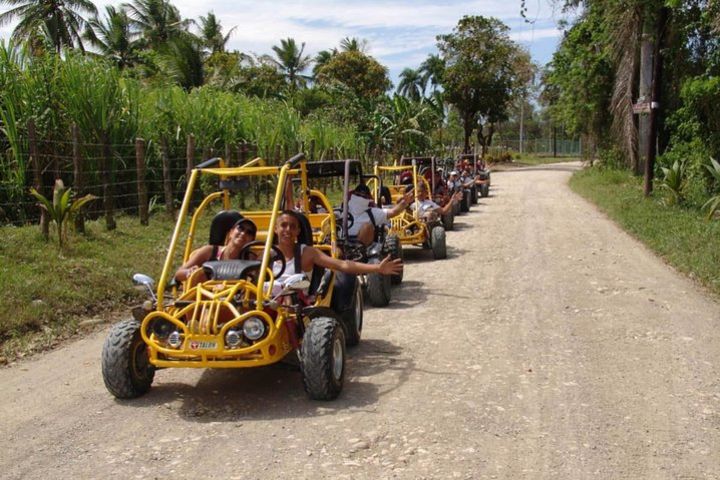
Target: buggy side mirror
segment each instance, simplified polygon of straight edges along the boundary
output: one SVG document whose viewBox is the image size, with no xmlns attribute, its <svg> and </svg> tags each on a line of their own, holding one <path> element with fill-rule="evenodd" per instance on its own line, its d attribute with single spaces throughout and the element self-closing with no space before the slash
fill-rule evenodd
<svg viewBox="0 0 720 480">
<path fill-rule="evenodd" d="M 138 286 L 142 286 L 146 287 L 149 292 L 151 297 L 156 300 L 154 289 L 154 280 L 150 277 L 144 274 L 135 273 L 132 278 L 133 283 Z"/>
</svg>

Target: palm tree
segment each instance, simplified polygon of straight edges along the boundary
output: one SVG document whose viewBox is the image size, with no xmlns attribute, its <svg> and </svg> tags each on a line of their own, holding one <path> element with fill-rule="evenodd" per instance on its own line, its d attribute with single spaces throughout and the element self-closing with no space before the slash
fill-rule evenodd
<svg viewBox="0 0 720 480">
<path fill-rule="evenodd" d="M 167 0 L 135 0 L 131 3 L 122 5 L 126 8 L 133 25 L 138 28 L 148 46 L 152 48 L 158 48 L 180 33 L 185 31 L 192 21 L 186 20 L 182 20 L 178 9 Z"/>
<path fill-rule="evenodd" d="M 299 49 L 294 39 L 290 38 L 281 41 L 281 45 L 271 47 L 277 56 L 277 60 L 273 59 L 273 63 L 285 74 L 288 83 L 293 91 L 299 86 L 304 84 L 309 77 L 301 74 L 309 65 L 311 60 L 309 55 L 303 56 L 305 45 L 304 41 Z"/>
<path fill-rule="evenodd" d="M 423 86 L 423 90 L 427 87 L 428 83 L 432 86 L 433 90 L 435 90 L 442 80 L 442 76 L 445 69 L 445 62 L 439 55 L 431 54 L 420 66 L 419 71 L 422 75 Z"/>
<path fill-rule="evenodd" d="M 196 87 L 202 86 L 205 80 L 205 72 L 203 64 L 203 54 L 199 39 L 195 36 L 186 32 L 170 39 L 160 50 L 159 60 L 162 68 L 166 74 L 185 89 L 190 90 Z"/>
<path fill-rule="evenodd" d="M 400 79 L 397 89 L 398 93 L 414 101 L 419 101 L 422 97 L 424 93 L 424 87 L 422 77 L 419 71 L 411 68 L 405 68 L 401 73 L 399 77 Z"/>
<path fill-rule="evenodd" d="M 87 22 L 82 14 L 96 14 L 97 10 L 94 4 L 89 0 L 67 0 L 63 1 L 51 0 L 0 0 L 0 4 L 9 4 L 12 8 L 0 15 L 0 27 L 16 19 L 20 19 L 12 34 L 13 38 L 20 41 L 37 37 L 38 31 L 43 31 L 49 38 L 56 52 L 60 53 L 63 47 L 72 48 L 77 44 L 79 48 L 83 49 L 81 38 L 81 33 Z"/>
<path fill-rule="evenodd" d="M 222 31 L 222 26 L 212 11 L 208 13 L 207 17 L 200 16 L 201 30 L 200 38 L 205 47 L 209 49 L 213 53 L 224 52 L 228 41 L 237 26 L 231 28 L 227 34 L 223 36 Z"/>
<path fill-rule="evenodd" d="M 84 36 L 93 46 L 100 50 L 101 54 L 116 63 L 121 69 L 131 65 L 135 59 L 135 52 L 137 48 L 136 33 L 131 30 L 131 21 L 124 9 L 117 10 L 114 6 L 106 6 L 106 15 L 103 22 L 97 15 L 88 21 L 88 27 Z"/>
<path fill-rule="evenodd" d="M 366 39 L 359 39 L 356 37 L 346 37 L 340 41 L 340 50 L 346 52 L 351 51 L 355 51 L 361 53 L 365 53 L 367 49 L 368 43 Z"/>
<path fill-rule="evenodd" d="M 336 48 L 331 50 L 323 50 L 317 53 L 314 59 L 313 77 L 316 78 L 321 68 L 325 66 L 338 52 Z"/>
</svg>

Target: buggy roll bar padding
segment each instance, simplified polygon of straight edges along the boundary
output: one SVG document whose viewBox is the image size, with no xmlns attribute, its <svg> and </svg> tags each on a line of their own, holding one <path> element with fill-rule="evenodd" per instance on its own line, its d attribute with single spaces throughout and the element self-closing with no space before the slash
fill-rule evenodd
<svg viewBox="0 0 720 480">
<path fill-rule="evenodd" d="M 305 154 L 303 153 L 299 153 L 297 154 L 286 161 L 285 164 L 290 166 L 292 168 L 296 167 L 299 163 L 301 161 L 305 159 Z"/>
<path fill-rule="evenodd" d="M 220 157 L 214 157 L 202 162 L 194 167 L 196 169 L 209 168 L 219 164 L 223 161 Z"/>
</svg>

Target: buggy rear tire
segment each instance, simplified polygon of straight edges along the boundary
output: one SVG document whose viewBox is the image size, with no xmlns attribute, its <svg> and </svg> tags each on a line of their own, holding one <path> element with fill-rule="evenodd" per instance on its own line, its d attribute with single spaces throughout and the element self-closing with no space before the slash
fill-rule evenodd
<svg viewBox="0 0 720 480">
<path fill-rule="evenodd" d="M 444 259 L 447 257 L 446 242 L 446 238 L 445 229 L 441 226 L 437 226 L 432 229 L 431 234 L 431 246 L 434 258 L 435 259 Z"/>
<path fill-rule="evenodd" d="M 401 241 L 397 235 L 389 235 L 386 240 L 386 245 L 392 259 L 403 259 L 403 254 Z M 403 276 L 403 272 L 396 275 L 391 275 L 391 284 L 398 285 L 402 283 Z"/>
<path fill-rule="evenodd" d="M 107 390 L 117 398 L 124 399 L 136 398 L 146 393 L 150 388 L 154 378 L 155 368 L 150 364 L 146 345 L 140 334 L 140 323 L 132 318 L 113 325 L 104 343 L 102 353 L 102 375 Z"/>
<path fill-rule="evenodd" d="M 460 208 L 461 212 L 469 212 L 470 206 L 470 192 L 467 190 L 463 190 L 463 197 L 460 203 Z"/>
<path fill-rule="evenodd" d="M 480 189 L 480 193 L 481 197 L 488 197 L 489 193 L 489 184 L 482 184 Z"/>
<path fill-rule="evenodd" d="M 312 319 L 305 332 L 301 347 L 300 364 L 304 388 L 309 397 L 314 400 L 334 400 L 340 393 L 343 386 L 345 374 L 346 349 L 345 338 L 342 328 L 336 319 L 329 317 L 317 317 Z"/>
<path fill-rule="evenodd" d="M 470 190 L 470 205 L 474 205 L 478 203 L 478 191 L 477 186 L 473 185 Z"/>
<path fill-rule="evenodd" d="M 374 307 L 383 307 L 389 304 L 391 297 L 391 280 L 389 276 L 379 274 L 378 273 L 367 274 L 367 294 L 369 302 Z M 379 264 L 380 260 L 376 258 L 371 258 L 367 263 L 374 264 Z"/>
<path fill-rule="evenodd" d="M 353 298 L 351 308 L 344 312 L 342 316 L 342 319 L 345 325 L 345 333 L 346 345 L 351 346 L 355 346 L 360 343 L 363 324 L 363 294 L 360 282 L 356 279 L 353 294 Z"/>
</svg>

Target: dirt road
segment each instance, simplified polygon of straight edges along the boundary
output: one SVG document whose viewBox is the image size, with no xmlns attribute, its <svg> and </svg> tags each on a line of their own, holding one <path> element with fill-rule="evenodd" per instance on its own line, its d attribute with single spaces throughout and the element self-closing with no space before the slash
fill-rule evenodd
<svg viewBox="0 0 720 480">
<path fill-rule="evenodd" d="M 493 194 L 456 221 L 457 231 L 448 233 L 449 259 L 433 263 L 430 253 L 407 248 L 405 282 L 395 290 L 391 308 L 366 310 L 364 341 L 350 352 L 347 385 L 340 399 L 325 404 L 306 400 L 298 372 L 288 365 L 241 371 L 164 370 L 159 372 L 150 394 L 131 402 L 115 401 L 103 387 L 98 360 L 105 331 L 0 371 L 0 476 L 4 478 L 218 478 L 230 479 L 316 478 L 466 478 L 667 479 L 720 478 L 720 305 L 707 294 L 670 269 L 565 186 L 573 168 L 563 165 L 493 174 Z"/>
</svg>

